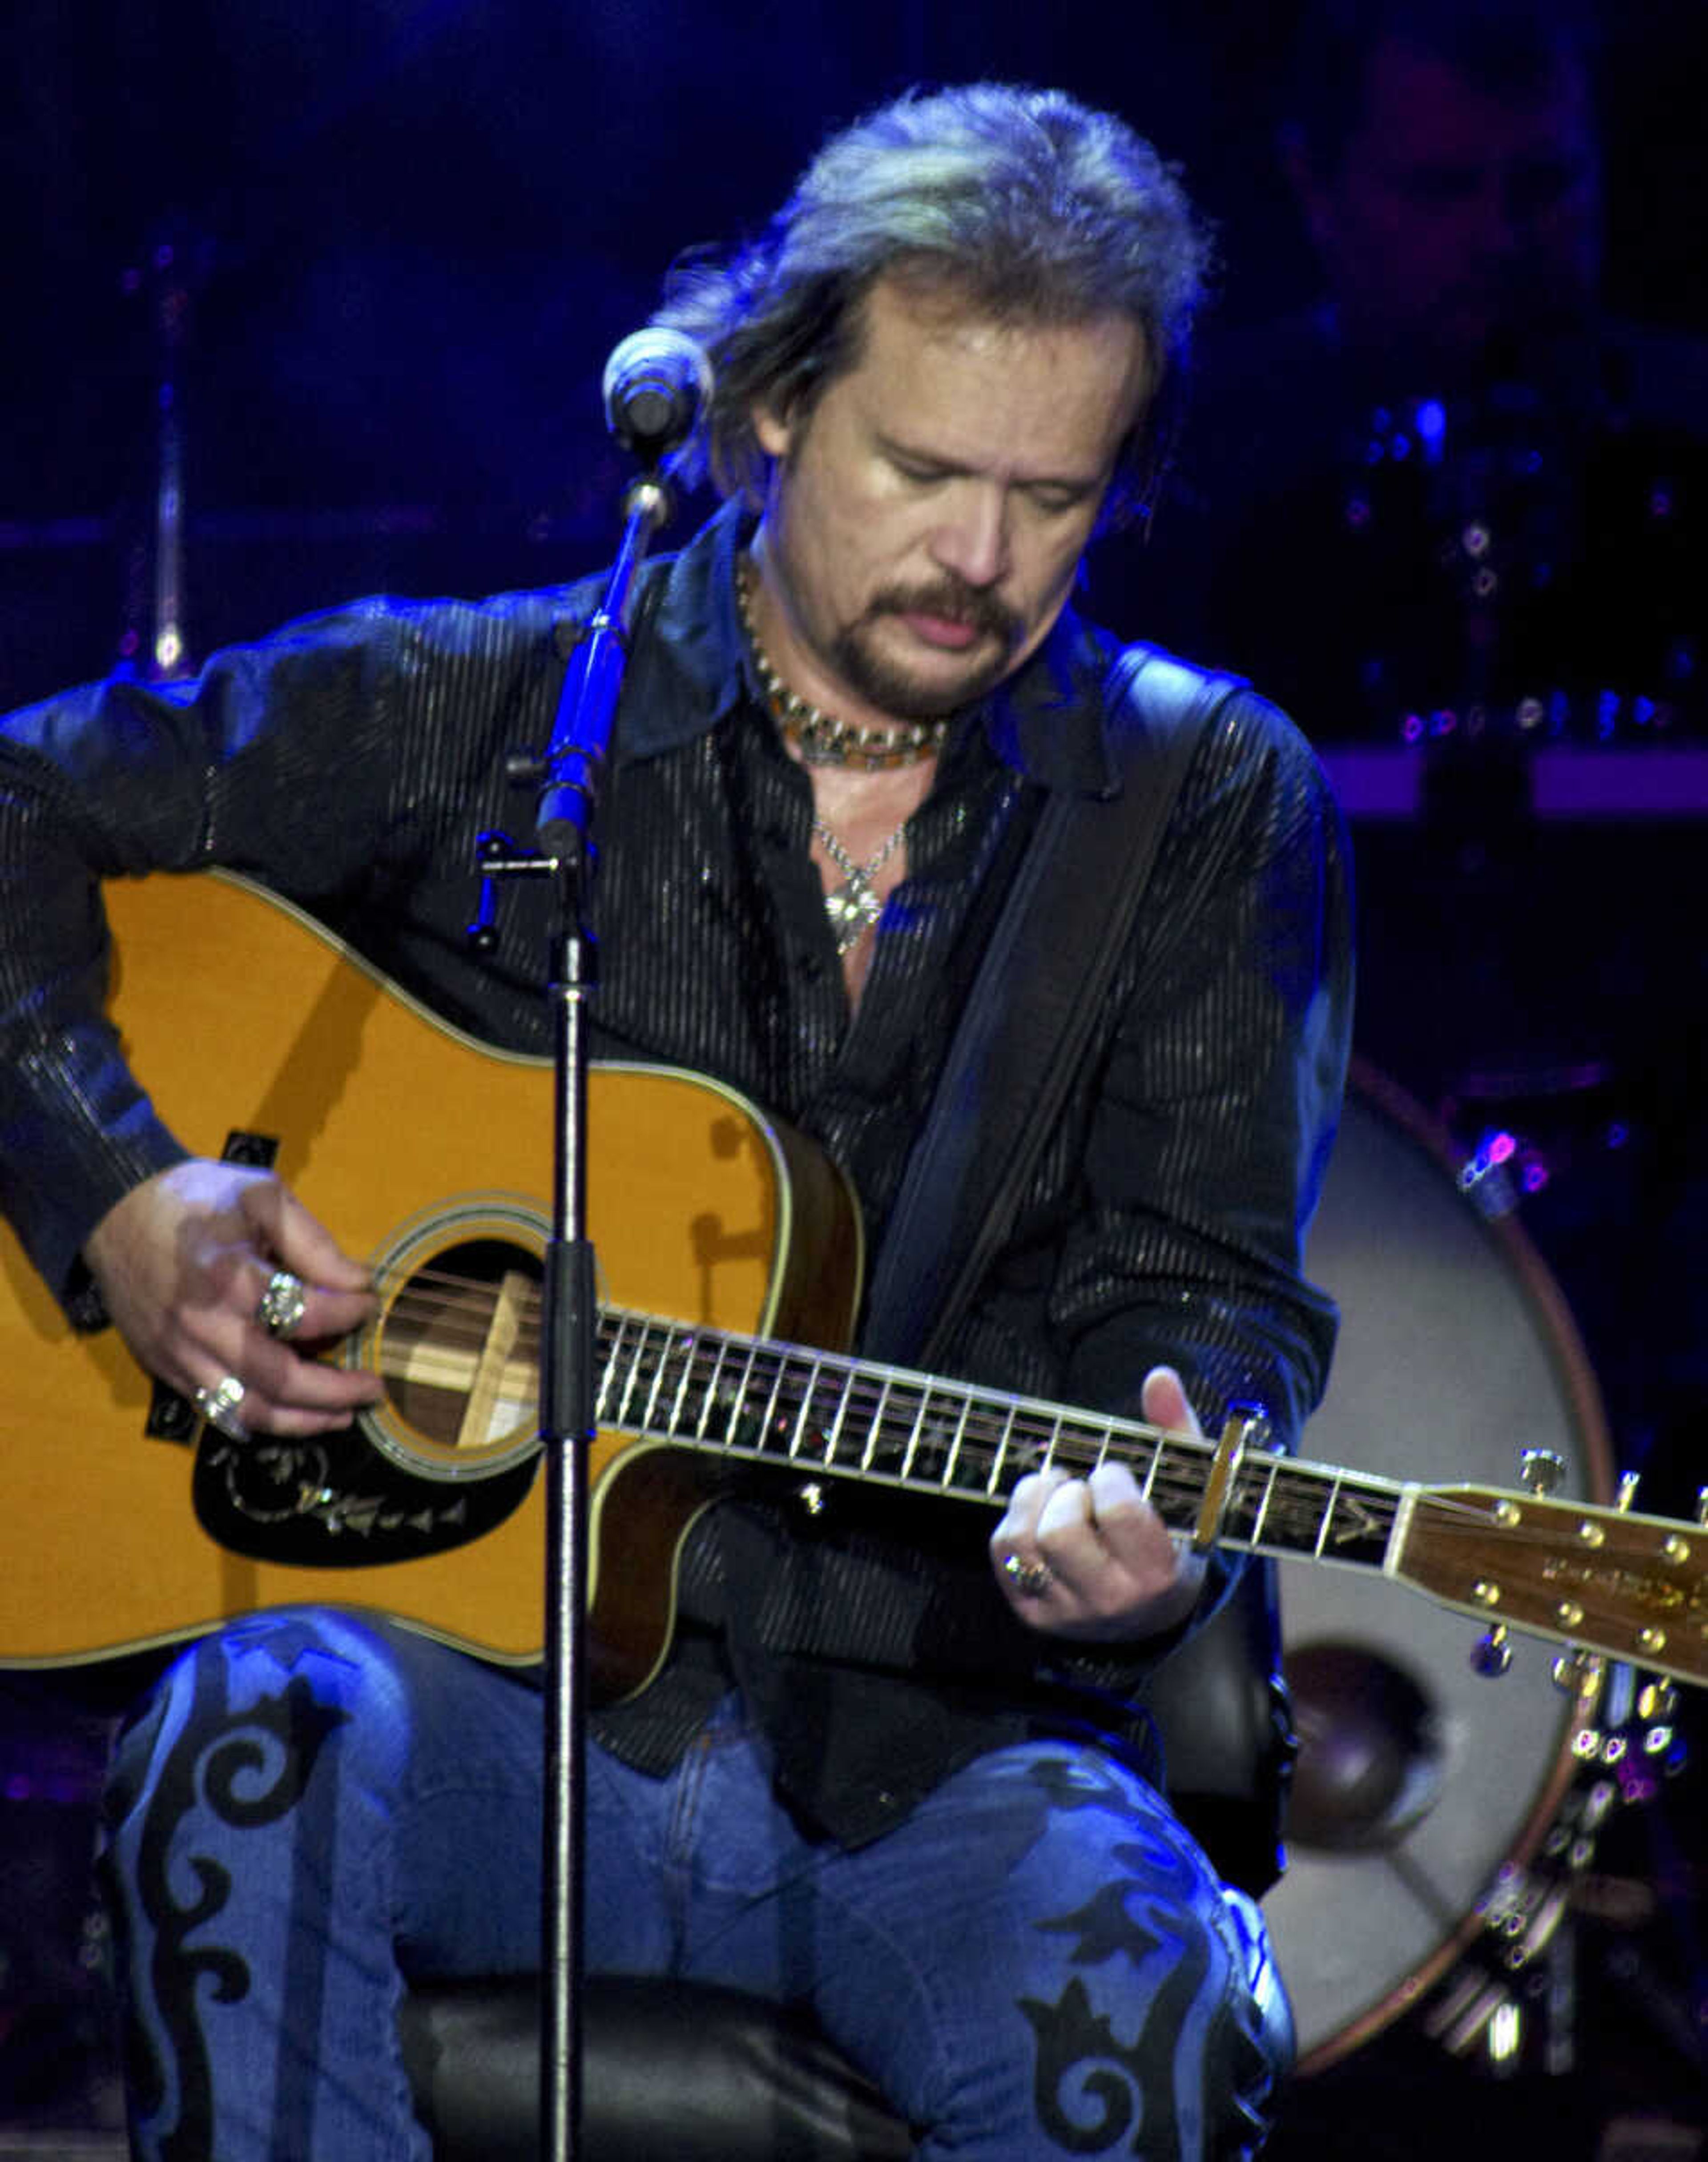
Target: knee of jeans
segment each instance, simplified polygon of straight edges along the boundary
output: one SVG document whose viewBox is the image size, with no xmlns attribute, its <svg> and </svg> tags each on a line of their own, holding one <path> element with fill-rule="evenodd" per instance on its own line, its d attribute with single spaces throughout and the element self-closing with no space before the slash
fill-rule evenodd
<svg viewBox="0 0 1708 2162">
<path fill-rule="evenodd" d="M 282 1791 L 302 1791 L 326 1742 L 336 1734 L 342 1764 L 379 1788 L 394 1782 L 405 1759 L 406 1691 L 387 1634 L 355 1618 L 309 1610 L 288 1610 L 233 1623 L 191 1646 L 166 1669 L 138 1706 L 116 1740 L 103 1810 L 112 1833 L 141 1812 L 169 1776 L 212 1785 L 239 1811 L 264 1790 L 276 1799 Z"/>
</svg>

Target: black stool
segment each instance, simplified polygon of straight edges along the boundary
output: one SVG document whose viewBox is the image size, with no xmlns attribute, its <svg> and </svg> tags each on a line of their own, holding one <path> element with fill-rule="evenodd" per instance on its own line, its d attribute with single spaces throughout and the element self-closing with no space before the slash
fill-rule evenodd
<svg viewBox="0 0 1708 2162">
<path fill-rule="evenodd" d="M 913 2153 L 912 2136 L 873 2086 L 807 2024 L 767 2003 L 727 1988 L 672 1981 L 598 1977 L 587 1982 L 582 2005 L 583 2145 L 591 2162 L 900 2162 Z M 404 2047 L 419 2115 L 433 2138 L 436 2162 L 535 2162 L 540 2151 L 538 1991 L 533 1977 L 519 1980 L 434 1984 L 410 1993 L 401 2013 Z"/>
</svg>

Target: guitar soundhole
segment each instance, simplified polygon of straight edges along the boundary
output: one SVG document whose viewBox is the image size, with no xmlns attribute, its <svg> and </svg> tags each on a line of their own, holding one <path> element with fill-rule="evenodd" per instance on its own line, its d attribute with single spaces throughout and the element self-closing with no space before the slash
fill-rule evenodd
<svg viewBox="0 0 1708 2162">
<path fill-rule="evenodd" d="M 395 1438 L 400 1423 L 410 1439 L 447 1470 L 465 1463 L 470 1470 L 534 1437 L 536 1428 L 540 1262 L 536 1255 L 509 1240 L 476 1236 L 414 1257 L 389 1306 L 383 1326 L 378 1364 L 387 1386 L 389 1414 L 384 1423 Z"/>
</svg>

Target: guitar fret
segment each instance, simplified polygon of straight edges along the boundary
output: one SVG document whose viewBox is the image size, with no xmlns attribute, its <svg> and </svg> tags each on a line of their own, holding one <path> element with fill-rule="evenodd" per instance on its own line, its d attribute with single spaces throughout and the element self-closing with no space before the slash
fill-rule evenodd
<svg viewBox="0 0 1708 2162">
<path fill-rule="evenodd" d="M 830 1439 L 823 1429 L 823 1397 L 828 1389 L 834 1395 L 838 1382 L 828 1376 L 823 1356 L 816 1350 L 808 1364 L 808 1371 L 800 1402 L 800 1446 L 805 1446 L 810 1439 L 820 1464 L 830 1467 Z"/>
<path fill-rule="evenodd" d="M 729 1400 L 723 1437 L 723 1446 L 730 1451 L 739 1448 L 739 1425 L 752 1382 L 754 1370 L 760 1348 L 758 1341 L 750 1341 L 746 1347 L 746 1356 L 742 1364 L 740 1374 Z"/>
<path fill-rule="evenodd" d="M 859 1460 L 861 1470 L 870 1469 L 881 1434 L 882 1424 L 890 1399 L 893 1383 L 892 1376 L 885 1375 L 875 1407 L 868 1422 L 866 1439 Z"/>
<path fill-rule="evenodd" d="M 915 1478 L 915 1468 L 931 1401 L 932 1391 L 929 1386 L 921 1393 L 918 1407 L 904 1449 L 899 1476 L 905 1484 Z"/>
<path fill-rule="evenodd" d="M 932 1393 L 929 1383 L 921 1386 L 911 1381 L 893 1393 L 885 1423 L 884 1469 L 889 1475 L 901 1478 L 912 1453 L 916 1439 L 926 1418 Z"/>
<path fill-rule="evenodd" d="M 650 1386 L 647 1392 L 640 1420 L 643 1431 L 651 1433 L 658 1431 L 657 1418 L 658 1402 L 667 1377 L 676 1333 L 673 1324 L 664 1323 L 661 1330 L 662 1342 L 656 1353 L 652 1369 Z"/>
<path fill-rule="evenodd" d="M 776 1418 L 780 1390 L 786 1372 L 786 1358 L 773 1346 L 765 1346 L 765 1355 L 770 1362 L 770 1382 L 763 1411 L 755 1423 L 755 1439 L 750 1446 L 753 1453 L 761 1457 L 769 1456 Z M 783 1454 L 792 1460 L 793 1452 L 786 1441 Z"/>
<path fill-rule="evenodd" d="M 824 1461 L 828 1465 L 834 1462 L 840 1446 L 841 1434 L 847 1417 L 856 1371 L 850 1368 L 844 1372 L 835 1414 L 826 1434 Z"/>
<path fill-rule="evenodd" d="M 710 1418 L 719 1400 L 720 1382 L 728 1348 L 727 1340 L 721 1337 L 716 1339 L 693 1434 L 693 1439 L 703 1444 L 707 1439 Z"/>
<path fill-rule="evenodd" d="M 609 1392 L 614 1381 L 619 1386 L 619 1407 L 621 1402 L 621 1389 L 631 1356 L 629 1341 L 634 1324 L 630 1316 L 621 1316 L 614 1334 L 611 1349 L 602 1376 L 597 1400 L 597 1415 L 601 1423 L 615 1425 L 619 1423 L 619 1411 L 608 1408 Z"/>
<path fill-rule="evenodd" d="M 1332 1526 L 1335 1504 L 1339 1497 L 1340 1481 L 1337 1476 L 1332 1483 L 1327 1503 L 1322 1510 L 1317 1538 L 1314 1548 L 1314 1559 L 1322 1559 L 1324 1548 Z"/>
<path fill-rule="evenodd" d="M 598 1380 L 595 1392 L 595 1423 L 606 1423 L 605 1408 L 624 1326 L 622 1317 L 602 1313 L 599 1327 L 599 1345 Z"/>
<path fill-rule="evenodd" d="M 964 1426 L 967 1402 L 965 1392 L 951 1390 L 932 1381 L 920 1392 L 917 1413 L 910 1429 L 897 1475 L 904 1483 L 928 1482 L 934 1486 L 941 1486 L 946 1464 Z"/>
<path fill-rule="evenodd" d="M 1250 1543 L 1254 1550 L 1261 1546 L 1271 1502 L 1273 1497 L 1278 1460 L 1263 1465 L 1262 1498 L 1253 1521 Z"/>
<path fill-rule="evenodd" d="M 1360 1560 L 1379 1565 L 1386 1558 L 1397 1505 L 1392 1491 L 1384 1491 L 1349 1473 L 1335 1477 L 1329 1528 L 1335 1559 L 1341 1560 Z"/>
<path fill-rule="evenodd" d="M 1152 1448 L 1141 1488 L 1141 1498 L 1145 1503 L 1153 1506 L 1153 1494 L 1162 1453 L 1162 1443 L 1159 1436 Z"/>
<path fill-rule="evenodd" d="M 645 1383 L 648 1368 L 648 1357 L 656 1324 L 650 1318 L 636 1319 L 633 1333 L 633 1341 L 623 1392 L 620 1399 L 615 1423 L 622 1427 L 640 1430 L 641 1421 L 635 1408 L 637 1396 L 645 1402 Z"/>
<path fill-rule="evenodd" d="M 1184 1440 L 1164 1437 L 1159 1441 L 1156 1480 L 1152 1487 L 1152 1505 L 1172 1531 L 1195 1531 L 1204 1487 L 1207 1468 L 1214 1452 L 1208 1444 L 1192 1444 Z"/>
<path fill-rule="evenodd" d="M 1005 1460 L 1018 1409 L 1017 1405 L 1011 1402 L 1007 1407 L 1001 1431 L 992 1457 L 990 1469 L 985 1482 L 985 1491 L 992 1497 L 997 1494 L 1003 1482 Z"/>
<path fill-rule="evenodd" d="M 822 1360 L 807 1354 L 808 1371 L 806 1384 L 802 1391 L 788 1448 L 791 1457 L 797 1457 L 802 1448 L 811 1420 L 822 1371 Z"/>
<path fill-rule="evenodd" d="M 685 1414 L 689 1389 L 697 1377 L 700 1367 L 701 1350 L 697 1332 L 684 1330 L 682 1336 L 682 1360 L 681 1373 L 668 1416 L 668 1432 L 673 1436 L 680 1435 L 688 1423 Z"/>
<path fill-rule="evenodd" d="M 945 1458 L 943 1471 L 938 1483 L 943 1491 L 953 1491 L 969 1421 L 972 1413 L 974 1400 L 970 1394 L 963 1392 L 960 1401 L 960 1410 Z"/>
</svg>

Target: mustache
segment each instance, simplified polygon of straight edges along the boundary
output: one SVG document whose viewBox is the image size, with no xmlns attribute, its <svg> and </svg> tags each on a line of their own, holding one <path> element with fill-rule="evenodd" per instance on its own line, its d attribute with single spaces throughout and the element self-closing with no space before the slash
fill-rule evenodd
<svg viewBox="0 0 1708 2162">
<path fill-rule="evenodd" d="M 927 584 L 911 587 L 894 586 L 881 590 L 871 598 L 865 612 L 869 619 L 886 614 L 931 615 L 974 628 L 1008 646 L 1016 642 L 1022 627 L 1018 618 L 992 593 L 947 574 Z"/>
</svg>

